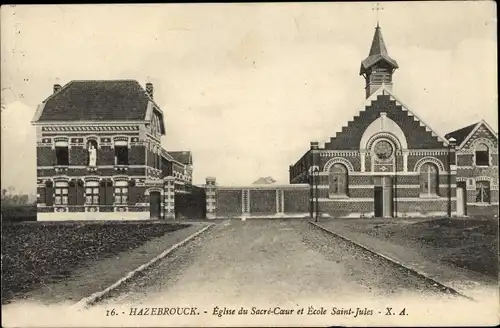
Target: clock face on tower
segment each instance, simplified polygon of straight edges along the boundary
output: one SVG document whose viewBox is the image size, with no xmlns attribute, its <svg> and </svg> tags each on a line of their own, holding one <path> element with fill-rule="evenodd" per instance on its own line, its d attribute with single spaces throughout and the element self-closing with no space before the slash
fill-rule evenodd
<svg viewBox="0 0 500 328">
<path fill-rule="evenodd" d="M 376 155 L 378 159 L 384 160 L 390 158 L 393 153 L 393 149 L 392 144 L 385 140 L 381 140 L 376 143 L 374 149 L 375 155 Z"/>
</svg>

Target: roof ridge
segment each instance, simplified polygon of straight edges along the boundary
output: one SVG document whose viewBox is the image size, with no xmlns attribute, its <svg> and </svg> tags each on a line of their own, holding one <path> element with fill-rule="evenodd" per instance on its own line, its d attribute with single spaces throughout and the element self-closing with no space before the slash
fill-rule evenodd
<svg viewBox="0 0 500 328">
<path fill-rule="evenodd" d="M 475 122 L 475 123 L 464 126 L 460 128 L 454 130 L 447 133 L 446 134 L 445 136 L 451 134 L 464 130 L 468 128 L 470 128 L 474 126 L 474 127 L 481 123 L 481 121 L 477 122 Z"/>
<path fill-rule="evenodd" d="M 71 80 L 67 83 L 76 82 L 109 82 L 116 82 L 120 81 L 127 82 L 136 82 L 140 84 L 138 80 L 136 79 L 79 79 L 75 80 Z"/>
<path fill-rule="evenodd" d="M 427 128 L 433 133 L 437 136 L 437 138 L 444 142 L 444 143 L 447 147 L 449 144 L 448 140 L 443 136 L 439 133 L 438 133 L 433 129 L 424 121 L 413 111 L 404 103 L 389 90 L 383 85 L 380 89 L 384 89 L 390 96 L 394 98 L 395 101 L 399 102 L 399 104 L 403 107 L 416 118 Z"/>
</svg>

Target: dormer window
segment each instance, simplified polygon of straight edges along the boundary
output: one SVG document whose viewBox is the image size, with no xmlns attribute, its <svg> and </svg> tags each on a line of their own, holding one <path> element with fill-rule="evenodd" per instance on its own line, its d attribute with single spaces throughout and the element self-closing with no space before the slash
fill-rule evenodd
<svg viewBox="0 0 500 328">
<path fill-rule="evenodd" d="M 475 150 L 475 165 L 478 166 L 489 166 L 489 149 L 487 145 L 482 143 L 481 143 L 479 144 L 478 144 Z"/>
</svg>

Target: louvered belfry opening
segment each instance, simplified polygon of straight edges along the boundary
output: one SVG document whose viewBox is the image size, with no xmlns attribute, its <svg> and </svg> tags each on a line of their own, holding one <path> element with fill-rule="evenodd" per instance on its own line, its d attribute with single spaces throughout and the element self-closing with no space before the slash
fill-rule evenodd
<svg viewBox="0 0 500 328">
<path fill-rule="evenodd" d="M 392 76 L 394 72 L 398 67 L 397 62 L 389 56 L 385 43 L 383 39 L 380 26 L 377 25 L 368 57 L 361 62 L 360 74 L 364 77 L 366 82 L 365 89 L 365 95 L 367 99 L 369 97 L 381 87 L 384 86 L 392 91 Z"/>
</svg>

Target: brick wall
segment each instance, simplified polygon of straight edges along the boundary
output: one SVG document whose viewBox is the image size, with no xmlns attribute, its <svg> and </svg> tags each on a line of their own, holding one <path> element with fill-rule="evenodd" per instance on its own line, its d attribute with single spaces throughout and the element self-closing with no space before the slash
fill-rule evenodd
<svg viewBox="0 0 500 328">
<path fill-rule="evenodd" d="M 257 214 L 276 214 L 276 190 L 250 190 L 250 212 Z"/>
<path fill-rule="evenodd" d="M 365 110 L 360 112 L 358 116 L 354 120 L 349 121 L 348 125 L 343 127 L 342 132 L 325 144 L 325 149 L 350 149 L 355 150 L 359 149 L 360 140 L 365 130 L 373 121 L 379 117 L 381 112 L 386 112 L 388 117 L 397 123 L 405 133 L 409 148 L 414 149 L 436 149 L 443 148 L 443 144 L 434 136 L 416 121 L 413 116 L 410 116 L 407 111 L 403 111 L 401 106 L 396 104 L 395 100 L 391 100 L 389 95 L 379 95 Z"/>
<path fill-rule="evenodd" d="M 55 157 L 54 150 L 49 146 L 37 146 L 37 166 L 51 166 L 55 163 L 54 159 Z"/>
<path fill-rule="evenodd" d="M 422 200 L 416 201 L 399 201 L 397 206 L 398 208 L 398 212 L 419 213 L 424 214 L 434 212 L 442 212 L 444 216 L 447 214 L 448 206 L 448 199 L 439 199 L 441 200 L 429 201 Z M 456 202 L 452 200 L 452 211 L 456 210 L 455 209 Z"/>
<path fill-rule="evenodd" d="M 113 165 L 115 164 L 114 155 L 115 157 L 114 149 L 110 146 L 101 146 L 97 151 L 97 164 L 100 165 Z"/>
<path fill-rule="evenodd" d="M 351 215 L 353 213 L 359 213 L 367 215 L 369 213 L 373 212 L 374 210 L 373 200 L 370 199 L 365 202 L 357 201 L 337 201 L 319 202 L 319 207 L 320 213 L 324 214 L 328 214 L 334 217 L 343 217 Z"/>
<path fill-rule="evenodd" d="M 69 150 L 69 164 L 72 165 L 87 165 L 88 151 L 82 146 L 72 146 Z"/>
<path fill-rule="evenodd" d="M 130 147 L 129 152 L 129 164 L 132 165 L 145 165 L 145 154 L 146 148 L 143 146 L 134 145 Z"/>
<path fill-rule="evenodd" d="M 284 213 L 305 213 L 309 212 L 309 205 L 310 190 L 307 188 L 303 188 L 301 189 L 284 189 L 283 194 L 284 192 Z"/>
<path fill-rule="evenodd" d="M 249 205 L 248 207 L 250 212 L 244 215 L 257 216 L 269 216 L 293 214 L 304 214 L 309 212 L 309 187 L 305 186 L 301 188 L 292 188 L 285 186 L 280 186 L 276 188 L 269 187 L 261 188 L 256 188 L 253 186 L 230 189 L 218 188 L 217 193 L 217 204 L 216 217 L 238 217 L 243 215 L 242 210 L 242 193 L 249 194 Z M 276 208 L 277 196 L 278 194 L 278 203 L 279 209 Z"/>
<path fill-rule="evenodd" d="M 237 216 L 241 215 L 242 211 L 242 194 L 241 190 L 238 189 L 234 190 L 217 190 L 217 215 L 222 216 Z"/>
</svg>

